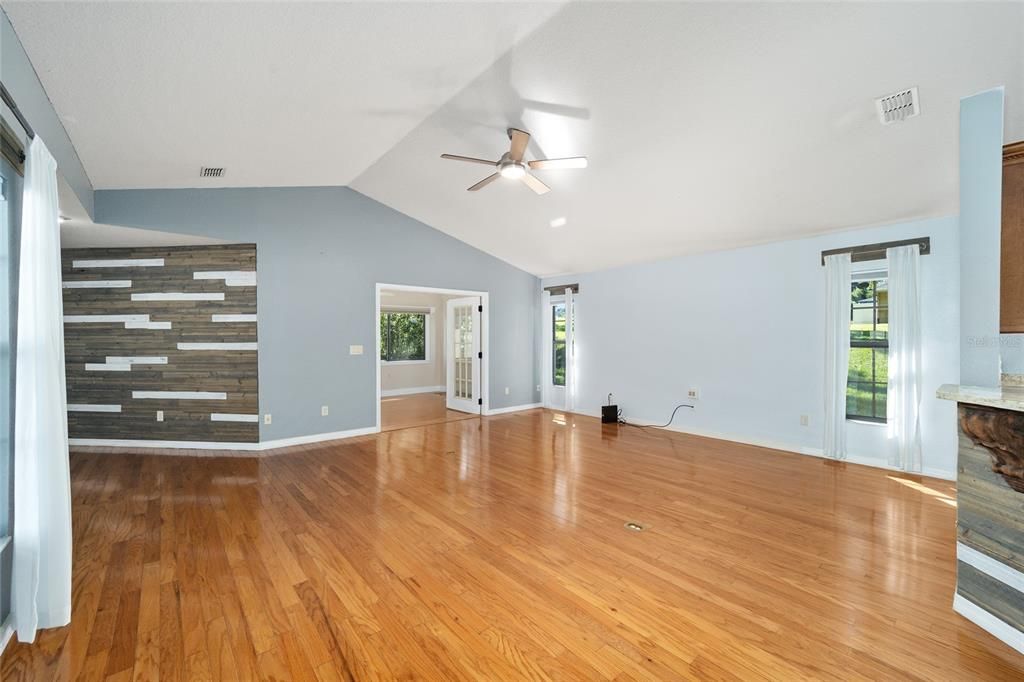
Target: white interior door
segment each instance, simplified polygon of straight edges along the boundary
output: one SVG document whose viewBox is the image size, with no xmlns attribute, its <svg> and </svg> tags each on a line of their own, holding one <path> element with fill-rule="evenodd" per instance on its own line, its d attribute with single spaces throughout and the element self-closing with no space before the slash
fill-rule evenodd
<svg viewBox="0 0 1024 682">
<path fill-rule="evenodd" d="M 481 347 L 480 301 L 479 296 L 447 300 L 446 305 L 446 404 L 449 409 L 479 414 L 481 410 Z"/>
</svg>

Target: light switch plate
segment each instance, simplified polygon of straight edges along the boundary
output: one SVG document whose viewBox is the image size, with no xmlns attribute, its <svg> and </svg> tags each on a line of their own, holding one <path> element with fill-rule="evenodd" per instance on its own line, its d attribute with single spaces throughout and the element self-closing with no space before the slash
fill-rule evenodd
<svg viewBox="0 0 1024 682">
<path fill-rule="evenodd" d="M 269 426 L 272 422 L 272 415 L 268 413 L 264 415 L 264 424 Z"/>
<path fill-rule="evenodd" d="M 322 407 L 321 405 L 321 416 L 328 416 L 329 412 L 328 407 L 327 405 L 323 405 Z"/>
<path fill-rule="evenodd" d="M 350 345 L 350 355 L 363 355 L 363 345 Z"/>
</svg>

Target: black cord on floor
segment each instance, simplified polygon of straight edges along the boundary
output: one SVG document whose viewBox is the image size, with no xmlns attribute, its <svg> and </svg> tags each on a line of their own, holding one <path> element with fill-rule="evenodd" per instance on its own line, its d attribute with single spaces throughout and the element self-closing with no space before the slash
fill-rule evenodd
<svg viewBox="0 0 1024 682">
<path fill-rule="evenodd" d="M 672 412 L 669 420 L 666 424 L 660 425 L 643 425 L 630 423 L 625 420 L 622 415 L 622 409 L 620 408 L 618 412 L 619 423 L 625 425 L 633 426 L 639 428 L 666 428 L 671 425 L 679 409 L 685 407 L 692 409 L 694 409 L 694 406 L 689 404 L 681 404 L 676 406 Z"/>
</svg>

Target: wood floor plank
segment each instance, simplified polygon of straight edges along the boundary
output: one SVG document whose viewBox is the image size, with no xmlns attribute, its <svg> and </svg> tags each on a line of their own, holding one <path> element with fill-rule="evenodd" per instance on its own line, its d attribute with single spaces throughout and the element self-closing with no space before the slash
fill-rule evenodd
<svg viewBox="0 0 1024 682">
<path fill-rule="evenodd" d="M 698 437 L 603 424 L 591 418 L 538 411 L 438 423 L 331 443 L 303 445 L 266 458 L 213 458 L 85 452 L 72 454 L 74 572 L 72 625 L 40 634 L 34 645 L 12 643 L 0 661 L 1 680 L 342 680 L 631 680 L 840 679 L 1005 680 L 1024 678 L 1024 658 L 951 611 L 955 577 L 955 486 L 951 483 Z M 647 526 L 638 534 L 622 527 L 630 519 Z"/>
</svg>

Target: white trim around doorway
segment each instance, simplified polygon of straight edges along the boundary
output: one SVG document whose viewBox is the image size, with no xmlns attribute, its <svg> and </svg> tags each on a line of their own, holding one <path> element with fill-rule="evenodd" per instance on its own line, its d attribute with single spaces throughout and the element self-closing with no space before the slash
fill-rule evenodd
<svg viewBox="0 0 1024 682">
<path fill-rule="evenodd" d="M 377 282 L 375 289 L 375 316 L 373 322 L 374 335 L 376 339 L 374 359 L 376 370 L 376 420 L 374 432 L 381 432 L 381 400 L 382 396 L 381 381 L 380 343 L 379 324 L 381 308 L 381 290 L 392 290 L 458 296 L 479 296 L 483 310 L 481 314 L 481 346 L 484 354 L 482 363 L 480 395 L 482 400 L 480 415 L 490 414 L 489 403 L 489 372 L 490 362 L 489 331 L 489 293 L 485 291 L 465 290 L 385 283 Z"/>
</svg>

